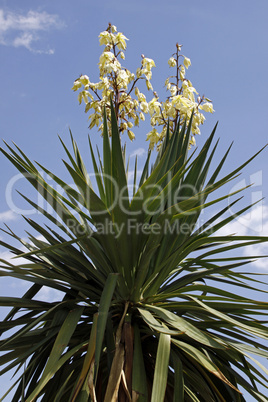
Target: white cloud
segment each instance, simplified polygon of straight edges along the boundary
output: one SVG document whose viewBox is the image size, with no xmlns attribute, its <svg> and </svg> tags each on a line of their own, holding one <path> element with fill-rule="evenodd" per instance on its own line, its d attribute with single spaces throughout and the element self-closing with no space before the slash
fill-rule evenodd
<svg viewBox="0 0 268 402">
<path fill-rule="evenodd" d="M 62 300 L 64 293 L 56 289 L 45 286 L 44 285 L 34 298 L 36 300 L 51 302 Z"/>
<path fill-rule="evenodd" d="M 238 217 L 223 228 L 216 232 L 216 235 L 228 235 L 235 234 L 243 236 L 268 236 L 268 205 L 261 204 L 256 206 L 251 210 L 247 213 L 243 215 Z M 263 256 L 268 255 L 268 243 L 267 242 L 249 246 L 244 248 L 244 256 Z M 254 266 L 263 270 L 268 271 L 268 258 L 262 258 L 253 262 Z"/>
<path fill-rule="evenodd" d="M 236 233 L 236 234 L 245 235 L 268 236 L 268 205 L 261 204 L 254 207 L 245 214 L 237 217 L 234 221 L 230 222 L 227 226 L 221 229 L 217 234 L 224 235 L 228 235 Z"/>
<path fill-rule="evenodd" d="M 1 259 L 13 265 L 19 265 L 24 264 L 29 262 L 28 260 L 22 257 L 18 257 L 14 258 L 15 256 L 15 254 L 14 254 L 8 250 L 0 252 L 0 259 Z M 25 246 L 21 245 L 18 247 L 17 247 L 21 252 L 22 253 L 28 252 L 29 251 Z M 45 241 L 45 240 L 44 236 L 40 235 L 36 236 L 36 239 L 41 241 Z M 27 238 L 22 238 L 22 241 L 27 242 L 29 243 L 29 239 Z M 2 213 L 2 215 L 7 214 L 13 211 L 7 211 L 6 213 Z M 14 213 L 15 216 L 19 216 L 18 215 Z M 0 215 L 0 222 L 1 220 L 1 213 Z M 32 245 L 34 244 L 30 241 L 30 245 L 31 243 Z"/>
<path fill-rule="evenodd" d="M 63 296 L 63 293 L 54 288 L 50 288 L 44 285 L 37 294 L 34 299 L 38 300 L 47 301 L 51 302 L 61 300 Z M 14 259 L 14 254 L 9 251 L 0 252 L 0 260 L 3 260 L 13 265 L 21 265 L 29 262 L 29 261 L 21 257 Z M 21 280 L 13 280 L 9 286 L 16 290 L 23 289 L 29 286 L 29 282 Z M 41 234 L 35 238 L 42 241 L 46 239 L 42 235 Z M 19 248 L 23 252 L 28 250 L 23 246 Z M 0 262 L 1 267 L 4 268 L 5 264 L 1 261 Z"/>
<path fill-rule="evenodd" d="M 13 265 L 19 265 L 27 263 L 27 259 L 26 261 L 25 259 L 20 257 L 18 258 L 14 258 L 15 256 L 16 255 L 8 251 L 3 251 L 5 252 L 0 252 L 0 260 L 3 260 Z M 2 266 L 2 261 L 1 264 Z"/>
<path fill-rule="evenodd" d="M 249 246 L 245 248 L 245 253 L 243 253 L 247 256 L 254 256 L 252 255 L 261 256 L 267 256 L 263 258 L 256 259 L 253 263 L 256 267 L 268 272 L 268 247 L 267 243 L 263 243 L 261 244 L 260 244 Z"/>
<path fill-rule="evenodd" d="M 5 222 L 13 220 L 13 221 L 21 217 L 19 216 L 21 215 L 19 215 L 13 211 L 11 210 L 7 210 L 9 211 L 1 212 L 0 213 L 0 222 L 6 223 Z"/>
<path fill-rule="evenodd" d="M 33 43 L 40 39 L 39 34 L 40 32 L 48 31 L 51 29 L 58 29 L 64 27 L 64 24 L 57 15 L 49 14 L 45 12 L 39 12 L 31 10 L 26 15 L 8 11 L 6 12 L 2 9 L 0 9 L 0 44 L 8 46 L 19 47 L 24 47 L 30 51 L 36 53 L 41 53 L 54 54 L 54 49 L 43 50 L 32 48 Z"/>
<path fill-rule="evenodd" d="M 136 157 L 136 156 L 140 157 L 146 154 L 148 152 L 143 148 L 139 148 L 135 150 L 131 153 L 130 157 Z"/>
</svg>

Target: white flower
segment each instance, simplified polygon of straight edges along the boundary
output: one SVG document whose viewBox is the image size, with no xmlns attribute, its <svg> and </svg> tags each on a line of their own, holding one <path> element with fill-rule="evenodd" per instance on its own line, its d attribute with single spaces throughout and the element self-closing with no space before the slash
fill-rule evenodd
<svg viewBox="0 0 268 402">
<path fill-rule="evenodd" d="M 90 83 L 89 78 L 87 75 L 83 75 L 80 77 L 80 81 L 82 85 L 86 85 Z"/>
<path fill-rule="evenodd" d="M 177 88 L 174 84 L 173 86 L 171 86 L 169 90 L 170 90 L 171 96 L 172 96 L 176 95 L 177 91 Z"/>
<path fill-rule="evenodd" d="M 185 78 L 185 72 L 191 64 L 190 58 L 183 56 L 183 63 L 178 66 L 177 59 L 181 46 L 177 44 L 177 54 L 168 60 L 169 67 L 175 67 L 177 71 L 165 81 L 165 88 L 171 92 L 164 102 L 159 101 L 157 93 L 153 92 L 154 98 L 148 103 L 146 97 L 137 87 L 137 81 L 144 78 L 148 90 L 154 90 L 151 83 L 152 69 L 156 65 L 153 59 L 147 58 L 142 55 L 141 67 L 137 69 L 136 75 L 120 65 L 119 59 L 125 60 L 126 38 L 114 25 L 109 24 L 108 30 L 100 33 L 99 38 L 100 44 L 105 46 L 104 50 L 100 57 L 99 64 L 100 81 L 96 83 L 91 83 L 87 75 L 83 75 L 74 82 L 72 89 L 76 91 L 80 89 L 78 96 L 79 103 L 85 102 L 85 112 L 93 112 L 89 115 L 90 127 L 98 126 L 100 130 L 103 126 L 102 122 L 104 105 L 107 109 L 109 135 L 111 135 L 111 111 L 109 107 L 110 98 L 117 106 L 117 117 L 121 134 L 126 130 L 131 141 L 136 137 L 131 130 L 134 125 L 138 126 L 140 121 L 146 120 L 144 114 L 150 114 L 151 130 L 147 135 L 150 149 L 154 149 L 156 144 L 158 150 L 166 133 L 167 123 L 169 119 L 171 132 L 173 132 L 178 116 L 181 124 L 185 121 L 188 123 L 193 112 L 193 118 L 191 130 L 193 135 L 200 134 L 200 127 L 204 122 L 205 118 L 201 111 L 213 113 L 213 104 L 208 98 L 200 97 L 190 81 Z M 195 140 L 192 136 L 190 144 L 194 146 Z M 199 97 L 197 103 L 194 94 Z M 131 97 L 135 91 L 135 99 Z"/>
<path fill-rule="evenodd" d="M 118 49 L 123 50 L 127 49 L 126 48 L 126 40 L 128 40 L 125 35 L 122 34 L 124 33 L 118 32 L 115 37 L 115 42 L 118 48 Z"/>
<path fill-rule="evenodd" d="M 153 150 L 155 145 L 156 144 L 157 144 L 160 139 L 160 136 L 156 129 L 157 128 L 153 128 L 147 135 L 146 141 L 150 141 L 149 148 Z"/>
<path fill-rule="evenodd" d="M 174 57 L 171 57 L 168 61 L 169 66 L 171 67 L 175 67 L 177 63 Z"/>
<path fill-rule="evenodd" d="M 161 103 L 156 99 L 158 98 L 154 98 L 148 103 L 148 107 L 150 115 L 151 115 L 151 117 L 154 112 L 159 113 L 160 111 Z"/>
<path fill-rule="evenodd" d="M 142 64 L 143 68 L 144 68 L 148 71 L 151 71 L 152 67 L 155 67 L 155 63 L 154 60 L 147 58 L 144 57 L 142 60 Z"/>
<path fill-rule="evenodd" d="M 140 120 L 145 121 L 145 117 L 143 113 L 141 112 L 140 111 L 139 116 Z"/>
<path fill-rule="evenodd" d="M 148 90 L 153 90 L 153 87 L 150 81 L 148 80 L 146 80 L 146 85 Z"/>
<path fill-rule="evenodd" d="M 109 31 L 103 31 L 105 32 L 101 32 L 99 36 L 99 41 L 101 46 L 102 45 L 113 44 L 114 35 L 113 34 L 108 32 Z"/>
<path fill-rule="evenodd" d="M 184 80 L 185 76 L 185 68 L 182 64 L 180 67 L 180 79 L 183 80 Z"/>
<path fill-rule="evenodd" d="M 206 112 L 212 113 L 214 112 L 213 105 L 212 103 L 207 102 L 199 106 L 200 109 L 205 111 Z"/>
<path fill-rule="evenodd" d="M 130 130 L 127 131 L 129 139 L 132 141 L 135 139 L 135 134 Z"/>
<path fill-rule="evenodd" d="M 76 91 L 80 88 L 81 88 L 82 85 L 79 79 L 75 81 L 72 88 L 70 88 L 74 91 Z"/>
<path fill-rule="evenodd" d="M 149 109 L 148 108 L 148 103 L 144 101 L 140 103 L 140 108 L 142 112 L 147 113 L 148 113 Z"/>
<path fill-rule="evenodd" d="M 184 65 L 188 70 L 188 68 L 191 64 L 191 60 L 188 58 L 184 56 Z"/>
</svg>

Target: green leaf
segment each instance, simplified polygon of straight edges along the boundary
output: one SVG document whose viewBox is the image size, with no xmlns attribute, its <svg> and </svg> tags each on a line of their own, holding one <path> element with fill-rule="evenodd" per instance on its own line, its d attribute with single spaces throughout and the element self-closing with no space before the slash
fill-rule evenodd
<svg viewBox="0 0 268 402">
<path fill-rule="evenodd" d="M 84 382 L 86 377 L 88 376 L 89 369 L 95 354 L 96 341 L 97 327 L 98 318 L 98 314 L 95 314 L 93 318 L 93 322 L 88 345 L 86 356 L 85 356 L 82 369 L 71 398 L 70 399 L 71 402 L 75 401 Z"/>
<path fill-rule="evenodd" d="M 152 393 L 151 402 L 163 402 L 165 398 L 165 393 L 167 381 L 168 373 L 169 360 L 170 350 L 170 335 L 165 334 L 161 333 L 159 339 L 156 358 L 156 362 L 154 371 L 154 375 Z"/>
<path fill-rule="evenodd" d="M 239 392 L 241 392 L 233 386 L 230 382 L 219 369 L 211 360 L 209 360 L 207 356 L 198 349 L 189 344 L 177 340 L 172 338 L 171 341 L 180 349 L 195 360 L 202 366 L 221 380 L 225 382 L 228 385 Z"/>
<path fill-rule="evenodd" d="M 192 339 L 205 345 L 208 346 L 221 349 L 226 349 L 223 342 L 220 343 L 213 338 L 215 337 L 210 336 L 203 332 L 193 325 L 186 320 L 163 308 L 155 306 L 145 305 L 145 307 L 155 313 L 156 315 L 174 328 L 175 328 L 182 333 L 185 334 Z"/>
<path fill-rule="evenodd" d="M 111 152 L 112 160 L 112 177 L 118 185 L 118 189 L 119 193 L 124 191 L 124 197 L 123 204 L 126 211 L 129 207 L 128 192 L 126 175 L 122 152 L 121 143 L 117 121 L 114 108 L 111 102 L 111 115 L 112 137 L 112 148 Z"/>
<path fill-rule="evenodd" d="M 106 203 L 106 198 L 103 185 L 101 173 L 97 166 L 97 165 L 91 142 L 89 135 L 88 137 L 90 148 L 91 156 L 93 164 L 95 175 L 96 180 L 98 187 L 99 192 L 101 200 L 105 203 Z"/>
<path fill-rule="evenodd" d="M 164 334 L 173 335 L 177 335 L 182 334 L 182 332 L 178 330 L 171 330 L 165 325 L 160 321 L 156 320 L 152 314 L 147 310 L 141 308 L 137 308 L 140 313 L 143 319 L 155 332 Z"/>
<path fill-rule="evenodd" d="M 250 333 L 262 338 L 267 339 L 268 339 L 268 332 L 267 330 L 264 326 L 263 329 L 257 328 L 251 323 L 245 324 L 238 319 L 235 319 L 223 313 L 222 313 L 215 309 L 207 305 L 200 300 L 192 296 L 188 296 L 194 301 L 212 314 L 212 315 L 217 317 L 238 327 Z"/>
<path fill-rule="evenodd" d="M 106 197 L 106 205 L 108 209 L 112 206 L 112 187 L 113 183 L 111 181 L 112 166 L 111 159 L 111 152 L 109 139 L 108 132 L 107 119 L 106 112 L 106 108 L 104 108 L 103 125 L 103 175 L 103 179 L 105 187 Z"/>
<path fill-rule="evenodd" d="M 134 327 L 134 353 L 133 362 L 132 385 L 132 392 L 134 392 L 136 397 L 139 402 L 148 402 L 147 379 L 144 363 L 144 360 L 140 335 L 140 331 L 137 323 Z"/>
<path fill-rule="evenodd" d="M 52 349 L 48 360 L 41 378 L 40 379 L 36 388 L 27 399 L 26 402 L 34 401 L 39 394 L 50 379 L 55 373 L 55 367 L 69 343 L 70 340 L 77 326 L 79 320 L 84 309 L 84 307 L 80 307 L 71 311 L 66 318 L 59 332 Z"/>
<path fill-rule="evenodd" d="M 99 314 L 98 318 L 97 327 L 96 341 L 95 358 L 95 369 L 94 376 L 96 382 L 97 375 L 102 349 L 103 340 L 107 321 L 109 311 L 113 295 L 118 279 L 118 274 L 109 274 L 107 279 L 101 296 L 98 313 Z"/>
<path fill-rule="evenodd" d="M 183 366 L 181 361 L 177 354 L 172 351 L 171 352 L 171 357 L 173 362 L 174 372 L 174 391 L 173 402 L 182 402 L 184 399 L 184 385 L 183 370 Z"/>
</svg>

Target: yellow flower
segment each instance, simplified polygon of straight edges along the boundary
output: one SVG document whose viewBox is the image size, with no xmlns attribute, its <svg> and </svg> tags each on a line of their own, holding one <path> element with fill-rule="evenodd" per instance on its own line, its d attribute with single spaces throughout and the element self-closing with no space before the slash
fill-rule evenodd
<svg viewBox="0 0 268 402">
<path fill-rule="evenodd" d="M 120 125 L 120 129 L 123 131 L 127 130 L 128 126 L 126 122 L 125 122 Z"/>
<path fill-rule="evenodd" d="M 145 58 L 145 56 L 142 60 L 142 65 L 147 71 L 151 71 L 152 67 L 155 67 L 155 63 L 154 60 L 153 60 L 149 58 Z"/>
<path fill-rule="evenodd" d="M 185 68 L 182 64 L 180 67 L 180 78 L 182 81 L 185 77 Z"/>
<path fill-rule="evenodd" d="M 100 59 L 99 64 L 100 66 L 104 66 L 107 62 L 110 62 L 114 60 L 115 58 L 114 54 L 111 52 L 106 51 L 108 52 L 103 52 L 101 55 L 99 61 Z"/>
<path fill-rule="evenodd" d="M 140 68 L 139 67 L 136 71 L 136 77 L 139 78 L 141 77 L 142 73 L 142 69 Z"/>
<path fill-rule="evenodd" d="M 174 84 L 173 86 L 171 86 L 169 90 L 170 90 L 171 96 L 172 96 L 176 95 L 177 91 L 177 88 Z"/>
<path fill-rule="evenodd" d="M 118 32 L 115 37 L 115 42 L 118 48 L 118 49 L 123 50 L 127 49 L 126 48 L 126 43 L 125 41 L 129 39 L 124 35 L 122 34 L 124 33 Z"/>
<path fill-rule="evenodd" d="M 90 83 L 89 78 L 87 75 L 83 75 L 80 77 L 80 81 L 82 85 L 86 85 Z"/>
<path fill-rule="evenodd" d="M 151 115 L 151 117 L 154 112 L 159 113 L 160 111 L 161 103 L 156 99 L 158 98 L 154 98 L 148 103 L 148 107 L 150 115 Z"/>
<path fill-rule="evenodd" d="M 128 82 L 128 76 L 125 70 L 120 70 L 117 76 L 118 82 L 119 85 L 117 85 L 121 88 L 124 87 L 122 88 L 127 88 Z"/>
<path fill-rule="evenodd" d="M 103 31 L 105 32 L 101 32 L 99 36 L 99 41 L 101 46 L 102 45 L 113 44 L 114 35 L 113 34 L 108 32 L 109 31 Z"/>
<path fill-rule="evenodd" d="M 194 112 L 191 130 L 193 136 L 200 133 L 199 126 L 203 124 L 205 117 L 200 111 L 213 113 L 213 105 L 207 97 L 201 99 L 191 82 L 185 78 L 185 72 L 191 64 L 190 58 L 183 56 L 183 64 L 177 65 L 176 55 L 168 60 L 169 67 L 176 67 L 178 73 L 166 79 L 165 88 L 171 92 L 164 102 L 159 102 L 157 92 L 153 93 L 154 97 L 150 102 L 146 102 L 146 96 L 137 89 L 137 83 L 138 79 L 144 79 L 148 90 L 154 90 L 150 81 L 152 77 L 152 68 L 156 66 L 153 59 L 147 58 L 142 55 L 141 67 L 137 69 L 136 75 L 120 65 L 119 57 L 124 61 L 127 37 L 117 30 L 116 26 L 109 24 L 108 30 L 100 33 L 99 38 L 100 44 L 105 46 L 104 50 L 100 57 L 99 64 L 99 73 L 100 81 L 96 83 L 91 83 L 87 75 L 83 75 L 74 82 L 72 89 L 76 91 L 81 88 L 78 98 L 79 103 L 86 102 L 85 112 L 93 112 L 89 117 L 90 127 L 98 126 L 100 131 L 102 125 L 103 106 L 108 106 L 107 111 L 109 134 L 111 136 L 110 124 L 111 112 L 109 108 L 110 98 L 118 104 L 118 121 L 121 134 L 126 130 L 131 141 L 136 137 L 130 129 L 134 126 L 138 126 L 140 121 L 146 120 L 144 114 L 150 113 L 151 130 L 147 135 L 150 150 L 156 145 L 158 150 L 166 133 L 167 123 L 169 119 L 171 132 L 174 130 L 178 115 L 181 119 L 181 125 L 185 120 L 188 124 L 193 110 Z M 194 137 L 191 138 L 191 145 L 195 143 Z M 136 97 L 132 99 L 132 94 L 135 90 Z M 195 93 L 199 98 L 195 102 Z M 177 44 L 177 52 L 181 50 Z M 179 79 L 175 80 L 179 73 Z"/>
<path fill-rule="evenodd" d="M 145 117 L 143 113 L 141 111 L 139 115 L 140 120 L 145 121 Z"/>
<path fill-rule="evenodd" d="M 75 81 L 73 87 L 71 88 L 73 91 L 77 91 L 80 87 L 81 89 L 82 83 L 81 85 L 80 79 L 79 79 Z"/>
<path fill-rule="evenodd" d="M 146 80 L 146 85 L 148 90 L 153 90 L 153 87 L 149 80 Z"/>
<path fill-rule="evenodd" d="M 135 134 L 130 130 L 127 131 L 129 139 L 132 141 L 135 139 Z"/>
<path fill-rule="evenodd" d="M 171 57 L 168 61 L 169 66 L 171 67 L 175 67 L 177 63 L 174 57 Z"/>
<path fill-rule="evenodd" d="M 136 126 L 139 126 L 139 117 L 137 114 L 134 121 L 134 125 Z"/>
<path fill-rule="evenodd" d="M 153 128 L 147 135 L 146 141 L 150 141 L 149 147 L 152 151 L 154 148 L 155 144 L 157 144 L 160 139 L 160 136 L 156 129 L 157 128 Z"/>
<path fill-rule="evenodd" d="M 81 91 L 78 96 L 78 100 L 80 105 L 83 99 L 84 101 L 87 105 L 88 101 L 88 97 L 89 93 L 88 91 Z"/>
<path fill-rule="evenodd" d="M 189 145 L 194 146 L 196 145 L 196 141 L 194 136 L 192 136 L 189 142 Z"/>
<path fill-rule="evenodd" d="M 212 103 L 207 102 L 199 106 L 200 109 L 206 111 L 204 112 L 208 112 L 213 113 L 214 112 L 213 105 Z"/>
<path fill-rule="evenodd" d="M 189 99 L 193 102 L 195 102 L 195 98 L 193 92 L 194 88 L 185 88 L 183 91 L 183 96 Z"/>
<path fill-rule="evenodd" d="M 165 81 L 165 83 L 164 84 L 168 91 L 171 87 L 171 85 L 169 81 L 169 76 Z"/>
<path fill-rule="evenodd" d="M 119 71 L 121 69 L 121 65 L 116 58 L 112 52 L 103 52 L 101 56 L 100 57 L 99 65 L 100 69 L 100 72 L 104 74 L 108 74 L 114 71 L 115 72 Z"/>
<path fill-rule="evenodd" d="M 184 56 L 184 65 L 188 70 L 188 68 L 191 64 L 191 60 L 188 58 Z"/>
<path fill-rule="evenodd" d="M 147 113 L 149 112 L 148 103 L 144 101 L 140 103 L 140 108 L 142 112 Z"/>
<path fill-rule="evenodd" d="M 136 86 L 135 90 L 135 94 L 137 97 L 139 102 L 146 102 L 146 97 L 143 93 L 142 94 Z"/>
</svg>

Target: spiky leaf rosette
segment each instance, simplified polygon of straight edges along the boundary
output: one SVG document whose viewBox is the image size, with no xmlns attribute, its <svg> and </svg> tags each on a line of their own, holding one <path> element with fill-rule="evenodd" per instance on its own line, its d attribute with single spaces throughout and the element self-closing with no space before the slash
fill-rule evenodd
<svg viewBox="0 0 268 402">
<path fill-rule="evenodd" d="M 268 337 L 267 327 L 261 319 L 267 312 L 267 303 L 246 298 L 245 291 L 258 287 L 259 281 L 242 270 L 255 257 L 233 256 L 237 249 L 267 241 L 266 237 L 232 235 L 228 236 L 217 235 L 217 231 L 246 211 L 249 207 L 227 216 L 228 207 L 219 207 L 218 212 L 201 224 L 199 220 L 201 211 L 228 198 L 230 194 L 216 198 L 211 197 L 215 191 L 233 179 L 250 160 L 224 177 L 218 178 L 229 150 L 225 154 L 215 170 L 208 176 L 217 143 L 210 151 L 215 129 L 197 156 L 192 153 L 188 158 L 188 145 L 191 125 L 177 128 L 171 137 L 168 133 L 157 158 L 150 171 L 150 152 L 139 181 L 135 164 L 133 191 L 128 186 L 125 153 L 122 149 L 115 114 L 112 109 L 112 137 L 108 139 L 107 122 L 104 115 L 103 156 L 96 158 L 90 142 L 90 149 L 98 191 L 94 190 L 77 145 L 71 135 L 74 157 L 62 141 L 68 158 L 64 163 L 76 187 L 70 186 L 42 166 L 42 170 L 52 177 L 57 188 L 61 187 L 65 193 L 58 191 L 44 179 L 35 166 L 19 148 L 9 148 L 10 153 L 2 149 L 5 155 L 45 199 L 55 213 L 50 214 L 24 195 L 26 200 L 50 221 L 49 225 L 43 226 L 31 219 L 25 219 L 38 235 L 30 235 L 27 243 L 9 230 L 10 235 L 28 248 L 27 252 L 1 241 L 12 253 L 25 259 L 25 264 L 17 265 L 2 261 L 0 275 L 20 279 L 29 283 L 29 289 L 22 298 L 0 297 L 0 304 L 12 308 L 0 325 L 2 334 L 11 330 L 13 334 L 1 339 L 0 343 L 2 374 L 15 368 L 23 368 L 23 372 L 11 388 L 16 387 L 13 401 L 106 401 L 245 401 L 241 391 L 245 388 L 257 401 L 266 401 L 265 397 L 257 388 L 258 383 L 267 388 L 267 370 L 251 355 L 268 358 L 268 347 L 264 344 Z M 58 302 L 41 301 L 36 295 L 44 286 L 61 291 Z M 225 290 L 226 285 L 236 286 L 235 292 Z M 235 192 L 232 206 L 237 202 Z"/>
</svg>

